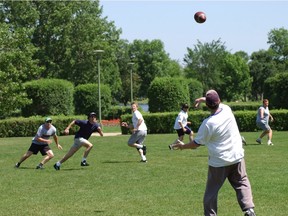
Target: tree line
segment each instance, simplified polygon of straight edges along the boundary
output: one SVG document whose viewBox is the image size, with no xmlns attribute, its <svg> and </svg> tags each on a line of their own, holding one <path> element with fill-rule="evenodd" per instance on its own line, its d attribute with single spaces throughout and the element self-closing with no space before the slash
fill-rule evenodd
<svg viewBox="0 0 288 216">
<path fill-rule="evenodd" d="M 268 50 L 261 50 L 253 52 L 250 56 L 242 50 L 232 54 L 220 39 L 216 39 L 209 43 L 203 43 L 199 41 L 192 47 L 187 47 L 187 54 L 183 57 L 184 65 L 170 58 L 164 48 L 164 44 L 160 39 L 148 40 L 135 40 L 131 42 L 121 38 L 121 27 L 117 27 L 114 22 L 103 16 L 103 6 L 97 1 L 1 1 L 0 6 L 0 108 L 1 116 L 8 117 L 31 102 L 25 93 L 24 84 L 29 81 L 49 78 L 63 79 L 71 82 L 76 86 L 82 84 L 97 83 L 98 77 L 97 65 L 99 57 L 95 50 L 104 50 L 101 56 L 101 83 L 110 87 L 113 104 L 129 104 L 131 92 L 130 87 L 132 78 L 134 99 L 147 98 L 149 86 L 155 78 L 165 77 L 195 79 L 202 83 L 204 93 L 209 88 L 217 89 L 224 101 L 236 101 L 259 100 L 267 95 L 277 100 L 280 92 L 287 91 L 286 84 L 288 61 L 288 30 L 284 28 L 272 29 L 267 36 Z M 281 106 L 286 106 L 286 101 L 282 102 Z"/>
</svg>

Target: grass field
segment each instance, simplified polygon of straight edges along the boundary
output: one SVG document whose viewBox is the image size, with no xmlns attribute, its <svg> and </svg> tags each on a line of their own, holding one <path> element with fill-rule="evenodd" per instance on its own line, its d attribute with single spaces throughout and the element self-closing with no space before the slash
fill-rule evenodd
<svg viewBox="0 0 288 216">
<path fill-rule="evenodd" d="M 92 165 L 88 167 L 80 167 L 83 148 L 63 164 L 60 171 L 54 171 L 53 164 L 67 152 L 73 141 L 73 136 L 60 137 L 60 143 L 63 147 L 63 151 L 57 150 L 53 142 L 52 146 L 55 156 L 51 161 L 46 164 L 44 170 L 35 170 L 36 166 L 42 158 L 40 154 L 32 156 L 22 164 L 19 169 L 15 169 L 14 165 L 27 150 L 31 142 L 31 137 L 23 138 L 0 138 L 1 157 L 0 198 L 0 216 L 21 216 L 25 215 L 34 216 L 65 216 L 78 215 L 121 216 L 127 215 L 136 216 L 183 215 L 201 216 L 203 211 L 202 202 L 205 186 L 207 170 L 207 147 L 201 147 L 197 150 L 169 151 L 167 145 L 175 139 L 176 134 L 168 134 L 156 135 L 148 134 L 146 141 L 148 163 L 139 163 L 140 158 L 135 149 L 128 147 L 126 143 L 129 137 L 125 135 L 106 137 L 91 137 L 90 139 L 94 146 L 87 161 Z M 288 208 L 287 204 L 288 192 L 288 171 L 287 167 L 288 159 L 287 132 L 274 132 L 273 142 L 274 146 L 261 145 L 254 143 L 258 133 L 243 133 L 247 141 L 248 145 L 244 147 L 247 170 L 252 186 L 257 216 L 287 216 Z M 239 216 L 243 215 L 238 205 L 234 191 L 227 181 L 219 193 L 218 204 L 218 215 L 223 216 Z"/>
</svg>

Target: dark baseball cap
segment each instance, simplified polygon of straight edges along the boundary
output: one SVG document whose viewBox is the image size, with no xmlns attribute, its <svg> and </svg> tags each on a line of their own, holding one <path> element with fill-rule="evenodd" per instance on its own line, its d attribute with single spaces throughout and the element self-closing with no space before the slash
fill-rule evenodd
<svg viewBox="0 0 288 216">
<path fill-rule="evenodd" d="M 90 112 L 92 113 L 89 113 L 88 117 L 96 116 L 95 117 L 97 116 L 95 112 Z"/>
</svg>

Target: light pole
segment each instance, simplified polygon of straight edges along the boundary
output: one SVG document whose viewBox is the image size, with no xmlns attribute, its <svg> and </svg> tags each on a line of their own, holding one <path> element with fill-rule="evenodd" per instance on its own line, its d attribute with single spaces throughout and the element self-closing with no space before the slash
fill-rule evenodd
<svg viewBox="0 0 288 216">
<path fill-rule="evenodd" d="M 133 75 L 132 77 L 133 73 L 133 69 L 132 71 L 134 63 L 133 62 L 129 62 L 128 64 L 130 67 L 130 80 L 131 90 L 130 88 L 131 92 L 131 104 L 133 101 Z"/>
<path fill-rule="evenodd" d="M 101 73 L 99 72 L 101 71 L 100 68 L 100 62 L 101 56 L 104 52 L 104 50 L 95 50 L 94 53 L 95 53 L 97 58 L 98 72 L 98 92 L 99 98 L 98 98 L 99 114 L 99 122 L 102 128 L 101 108 L 101 91 L 100 86 L 101 82 L 100 77 Z"/>
</svg>

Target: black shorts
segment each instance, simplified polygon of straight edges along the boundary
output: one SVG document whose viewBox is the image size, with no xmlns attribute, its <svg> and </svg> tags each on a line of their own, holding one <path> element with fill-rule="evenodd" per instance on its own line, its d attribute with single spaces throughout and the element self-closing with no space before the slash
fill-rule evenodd
<svg viewBox="0 0 288 216">
<path fill-rule="evenodd" d="M 192 132 L 191 128 L 190 128 L 187 126 L 185 126 L 186 131 L 184 132 L 182 128 L 180 129 L 175 130 L 177 131 L 178 137 L 185 135 L 183 134 L 188 134 L 188 135 Z"/>
<path fill-rule="evenodd" d="M 47 151 L 51 150 L 51 149 L 48 144 L 40 145 L 32 143 L 29 149 L 27 150 L 33 152 L 33 154 L 37 155 L 39 151 L 40 151 L 43 156 L 46 155 L 47 155 Z"/>
</svg>

